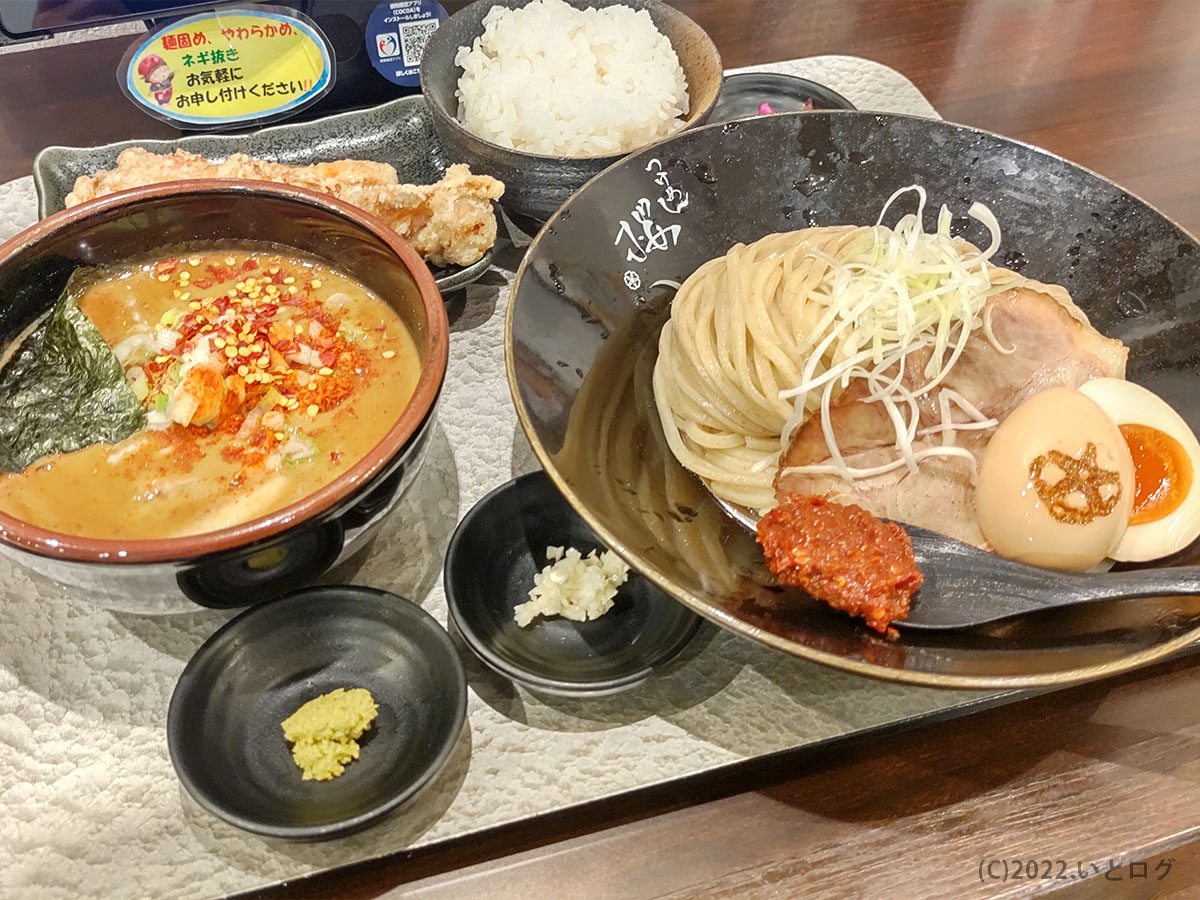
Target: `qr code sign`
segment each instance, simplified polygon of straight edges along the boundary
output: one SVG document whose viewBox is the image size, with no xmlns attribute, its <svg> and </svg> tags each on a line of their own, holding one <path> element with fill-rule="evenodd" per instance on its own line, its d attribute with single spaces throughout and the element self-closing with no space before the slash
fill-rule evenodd
<svg viewBox="0 0 1200 900">
<path fill-rule="evenodd" d="M 430 37 L 439 26 L 440 22 L 428 20 L 416 22 L 399 24 L 399 31 L 402 48 L 403 62 L 405 66 L 416 66 L 420 64 L 424 49 Z"/>
</svg>

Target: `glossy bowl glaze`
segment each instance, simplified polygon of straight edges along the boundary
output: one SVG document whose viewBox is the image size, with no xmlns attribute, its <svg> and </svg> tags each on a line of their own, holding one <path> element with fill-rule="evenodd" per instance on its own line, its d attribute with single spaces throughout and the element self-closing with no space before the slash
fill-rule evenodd
<svg viewBox="0 0 1200 900">
<path fill-rule="evenodd" d="M 238 607 L 266 600 L 307 584 L 360 547 L 414 479 L 427 447 L 447 361 L 448 327 L 444 306 L 430 271 L 404 240 L 377 219 L 343 202 L 299 188 L 254 182 L 205 180 L 157 185 L 114 194 L 50 216 L 0 246 L 0 345 L 9 342 L 53 304 L 72 271 L 82 265 L 105 265 L 170 245 L 229 246 L 237 242 L 268 243 L 312 255 L 348 272 L 390 302 L 415 337 L 423 368 L 412 398 L 382 440 L 364 457 L 334 481 L 296 503 L 250 522 L 206 534 L 157 540 L 101 540 L 54 533 L 0 512 L 0 551 L 43 575 L 80 589 L 84 597 L 107 607 L 142 612 L 186 611 L 196 606 Z"/>
<path fill-rule="evenodd" d="M 1070 612 L 1040 614 L 959 633 L 904 633 L 893 642 L 799 593 L 775 586 L 751 534 L 723 514 L 698 480 L 679 465 L 665 445 L 650 387 L 659 330 L 668 315 L 674 284 L 738 242 L 813 225 L 872 224 L 895 189 L 918 183 L 929 191 L 925 228 L 934 229 L 939 204 L 949 205 L 953 232 L 986 247 L 989 233 L 966 213 L 973 200 L 988 204 L 1004 231 L 996 261 L 1036 279 L 1064 284 L 1100 331 L 1130 347 L 1128 377 L 1153 389 L 1200 430 L 1200 248 L 1195 239 L 1142 201 L 1101 177 L 1036 148 L 974 129 L 930 119 L 849 111 L 765 115 L 690 131 L 633 155 L 593 179 L 548 221 L 527 252 L 515 282 L 506 324 L 507 371 L 519 418 L 545 470 L 600 539 L 665 590 L 714 622 L 785 652 L 850 671 L 892 680 L 949 687 L 1003 687 L 1059 685 L 1108 675 L 1167 657 L 1200 639 L 1200 600 L 1179 598 L 1120 600 Z M 1200 541 L 1168 563 L 1200 563 Z M 911 204 L 892 211 L 889 223 L 916 207 Z M 634 211 L 651 209 L 637 228 Z"/>
<path fill-rule="evenodd" d="M 438 136 L 454 157 L 470 164 L 473 169 L 501 179 L 507 188 L 500 204 L 513 213 L 543 222 L 576 188 L 626 154 L 583 157 L 559 157 L 517 151 L 476 137 L 458 122 L 456 91 L 462 69 L 453 62 L 460 47 L 469 46 L 482 34 L 484 17 L 494 7 L 521 8 L 530 0 L 478 0 L 446 20 L 431 37 L 424 50 L 420 73 L 422 90 Z M 601 8 L 618 4 L 646 11 L 675 49 L 687 79 L 690 107 L 683 130 L 706 122 L 719 95 L 723 68 L 717 49 L 703 29 L 681 12 L 658 0 L 568 0 L 574 7 Z"/>
</svg>

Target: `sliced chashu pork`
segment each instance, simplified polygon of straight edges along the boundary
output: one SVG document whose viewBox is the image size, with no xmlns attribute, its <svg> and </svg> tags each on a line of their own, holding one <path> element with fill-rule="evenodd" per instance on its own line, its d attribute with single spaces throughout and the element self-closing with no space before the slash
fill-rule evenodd
<svg viewBox="0 0 1200 900">
<path fill-rule="evenodd" d="M 1105 376 L 1123 378 L 1128 351 L 1122 343 L 1099 334 L 1062 288 L 1029 281 L 991 297 L 983 310 L 999 346 L 1013 351 L 1003 354 L 979 329 L 971 335 L 962 354 L 942 385 L 962 395 L 988 417 L 1000 420 L 1031 395 L 1054 386 L 1076 387 L 1089 379 Z M 781 459 L 774 485 L 778 499 L 792 493 L 822 496 L 839 503 L 856 503 L 877 515 L 925 527 L 983 547 L 987 546 L 976 521 L 970 463 L 962 458 L 927 458 L 915 474 L 902 469 L 848 483 L 836 475 L 815 475 L 788 471 L 790 467 L 818 464 L 830 459 L 819 412 L 797 430 Z M 831 404 L 830 415 L 841 452 L 847 464 L 858 469 L 876 466 L 895 459 L 893 426 L 882 404 L 864 402 L 867 391 L 856 381 Z M 931 351 L 924 349 L 906 357 L 903 384 L 913 391 L 925 383 L 924 369 Z M 920 399 L 920 428 L 940 424 L 938 388 Z M 970 451 L 979 461 L 991 432 L 963 432 L 957 434 L 956 444 Z M 940 434 L 917 439 L 916 450 L 942 444 Z"/>
</svg>

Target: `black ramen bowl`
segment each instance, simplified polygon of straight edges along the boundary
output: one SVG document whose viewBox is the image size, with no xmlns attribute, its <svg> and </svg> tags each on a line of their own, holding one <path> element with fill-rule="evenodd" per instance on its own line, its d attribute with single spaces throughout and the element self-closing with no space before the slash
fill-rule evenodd
<svg viewBox="0 0 1200 900">
<path fill-rule="evenodd" d="M 213 634 L 190 660 L 178 682 L 168 710 L 167 737 L 172 762 L 184 787 L 205 809 L 236 826 L 267 837 L 297 841 L 327 840 L 362 830 L 394 812 L 437 775 L 449 758 L 466 720 L 466 677 L 448 633 L 422 608 L 391 593 L 357 586 L 329 586 L 303 590 L 243 613 Z M 340 688 L 368 689 L 378 708 L 377 718 L 359 740 L 360 754 L 339 777 L 326 781 L 304 781 L 279 724 L 306 702 Z"/>
<path fill-rule="evenodd" d="M 414 394 L 380 442 L 351 468 L 313 493 L 277 511 L 236 526 L 192 536 L 147 540 L 95 539 L 53 532 L 0 512 L 0 551 L 39 573 L 79 589 L 82 597 L 110 608 L 149 613 L 195 610 L 196 606 L 238 607 L 264 601 L 305 585 L 361 547 L 413 481 L 427 449 L 448 355 L 448 323 L 443 303 L 428 267 L 405 241 L 379 220 L 341 201 L 298 188 L 261 183 L 213 180 L 178 182 L 120 192 L 50 216 L 0 246 L 0 346 L 7 344 L 50 308 L 77 267 L 115 263 L 168 246 L 223 247 L 269 244 L 319 258 L 351 275 L 391 304 L 415 339 L 422 368 Z"/>
<path fill-rule="evenodd" d="M 460 47 L 469 46 L 483 33 L 483 18 L 495 7 L 518 8 L 526 6 L 530 0 L 477 0 L 445 21 L 431 37 L 423 52 L 420 72 L 421 88 L 439 138 L 455 157 L 470 164 L 473 169 L 499 178 L 506 186 L 501 203 L 510 212 L 542 222 L 584 182 L 626 154 L 579 157 L 552 156 L 519 151 L 499 145 L 474 135 L 458 122 L 456 89 L 463 70 L 454 61 Z M 716 47 L 703 29 L 681 12 L 659 0 L 568 0 L 574 7 L 601 8 L 619 4 L 648 12 L 658 30 L 670 40 L 686 76 L 690 106 L 682 130 L 702 124 L 708 119 L 720 91 L 723 67 Z"/>
<path fill-rule="evenodd" d="M 651 380 L 659 331 L 669 312 L 674 284 L 739 242 L 813 225 L 872 224 L 895 189 L 918 183 L 929 193 L 925 225 L 933 230 L 940 203 L 950 207 L 953 232 L 986 247 L 989 233 L 966 213 L 972 201 L 983 201 L 995 213 L 1004 234 L 996 261 L 1033 278 L 1066 286 L 1098 330 L 1129 345 L 1128 377 L 1154 390 L 1200 430 L 1200 245 L 1150 206 L 1103 178 L 1032 146 L 966 127 L 929 119 L 848 111 L 769 115 L 696 129 L 635 154 L 593 179 L 552 217 L 529 249 L 516 278 L 506 324 L 507 373 L 520 420 L 546 472 L 598 537 L 663 589 L 715 623 L 794 655 L 851 671 L 892 680 L 949 687 L 1008 687 L 1065 684 L 1120 672 L 1179 652 L 1200 638 L 1200 600 L 1181 598 L 1122 600 L 1073 611 L 1039 614 L 962 632 L 904 633 L 891 642 L 801 593 L 782 590 L 767 570 L 752 534 L 723 514 L 696 477 L 681 468 L 667 448 L 655 410 Z M 1200 563 L 1200 546 L 1193 546 L 1169 562 Z"/>
</svg>

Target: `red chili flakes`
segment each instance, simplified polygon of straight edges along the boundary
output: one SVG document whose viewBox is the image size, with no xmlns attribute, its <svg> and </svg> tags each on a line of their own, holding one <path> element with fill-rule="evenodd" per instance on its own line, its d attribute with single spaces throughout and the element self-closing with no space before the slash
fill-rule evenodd
<svg viewBox="0 0 1200 900">
<path fill-rule="evenodd" d="M 920 587 L 924 579 L 916 567 L 910 541 L 902 528 L 895 523 L 882 521 L 861 507 L 828 502 L 820 497 L 793 495 L 759 520 L 757 535 L 770 569 L 782 583 L 798 587 L 835 608 L 865 619 L 867 626 L 890 636 L 896 635 L 889 622 L 906 618 L 912 596 Z"/>
<path fill-rule="evenodd" d="M 239 270 L 232 266 L 219 263 L 211 263 L 206 265 L 206 269 L 217 283 L 222 283 L 227 281 L 236 275 Z"/>
<path fill-rule="evenodd" d="M 309 294 L 289 292 L 299 278 L 271 260 L 246 259 L 239 263 L 232 255 L 206 264 L 207 273 L 190 281 L 196 296 L 186 298 L 186 308 L 173 326 L 183 337 L 161 363 L 153 362 L 145 366 L 153 395 L 175 391 L 171 377 L 185 354 L 207 339 L 210 353 L 208 365 L 219 371 L 221 378 L 209 392 L 221 393 L 217 415 L 206 425 L 178 430 L 195 442 L 217 433 L 224 438 L 221 454 L 230 462 L 240 464 L 239 480 L 275 459 L 284 431 L 276 420 L 280 413 L 303 416 L 311 410 L 329 413 L 352 396 L 361 386 L 368 371 L 368 356 L 341 335 L 343 310 L 329 309 Z M 208 295 L 200 292 L 234 278 L 236 285 L 223 285 Z M 271 428 L 262 424 L 263 413 L 274 413 Z M 287 280 L 294 283 L 277 291 L 272 286 Z M 256 271 L 252 279 L 241 274 Z"/>
<path fill-rule="evenodd" d="M 226 445 L 221 450 L 221 456 L 227 462 L 240 465 L 239 471 L 231 480 L 231 485 L 235 487 L 243 483 L 248 476 L 264 467 L 270 455 L 280 443 L 273 431 L 259 424 L 242 441 Z"/>
<path fill-rule="evenodd" d="M 352 376 L 346 373 L 335 373 L 335 374 L 310 381 L 308 388 L 301 395 L 302 405 L 317 405 L 322 412 L 335 408 L 354 392 L 354 381 Z"/>
<path fill-rule="evenodd" d="M 268 324 L 267 333 L 268 338 L 272 344 L 277 346 L 279 350 L 284 351 L 286 346 L 293 343 L 292 339 L 294 332 L 292 328 L 287 324 L 279 321 L 275 321 Z"/>
<path fill-rule="evenodd" d="M 219 420 L 214 432 L 222 434 L 236 434 L 241 428 L 245 420 L 244 414 L 234 412 L 227 415 L 223 414 Z"/>
<path fill-rule="evenodd" d="M 189 429 L 178 427 L 171 427 L 162 432 L 164 441 L 171 447 L 170 457 L 172 466 L 181 472 L 188 472 L 203 458 L 204 454 L 201 448 L 199 438 L 206 433 L 204 429 L 200 429 L 200 433 L 196 433 Z"/>
<path fill-rule="evenodd" d="M 313 313 L 313 317 L 330 333 L 336 333 L 341 324 L 341 320 L 339 316 L 327 310 L 315 301 L 312 305 L 316 308 Z"/>
</svg>

